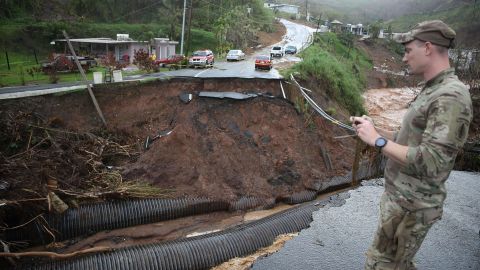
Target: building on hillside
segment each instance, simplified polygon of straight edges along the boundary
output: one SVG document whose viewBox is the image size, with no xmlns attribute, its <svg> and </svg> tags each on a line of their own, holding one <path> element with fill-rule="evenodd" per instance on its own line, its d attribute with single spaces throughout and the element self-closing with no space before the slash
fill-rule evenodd
<svg viewBox="0 0 480 270">
<path fill-rule="evenodd" d="M 332 31 L 336 33 L 337 33 L 341 32 L 343 23 L 337 20 L 333 20 L 335 21 L 329 22 L 329 26 L 330 25 Z"/>
<path fill-rule="evenodd" d="M 363 25 L 359 23 L 360 24 L 347 24 L 344 28 L 343 26 L 343 30 L 351 33 L 355 35 L 363 35 L 364 31 Z"/>
<path fill-rule="evenodd" d="M 267 1 L 264 3 L 264 7 L 272 9 L 272 10 L 286 13 L 295 15 L 297 19 L 300 18 L 299 8 L 301 8 L 297 5 L 283 4 L 274 3 L 273 1 Z"/>
<path fill-rule="evenodd" d="M 86 56 L 91 56 L 97 58 L 103 58 L 110 54 L 114 54 L 115 60 L 133 63 L 135 51 L 142 49 L 150 53 L 155 53 L 157 57 L 165 58 L 175 53 L 175 47 L 178 42 L 176 41 L 171 41 L 167 38 L 154 38 L 152 42 L 146 41 L 136 41 L 130 38 L 128 34 L 117 34 L 117 39 L 105 38 L 85 38 L 69 39 L 74 49 L 79 55 Z M 50 43 L 56 46 L 56 52 L 63 50 L 63 54 L 70 54 L 67 44 L 66 39 L 58 39 Z"/>
</svg>

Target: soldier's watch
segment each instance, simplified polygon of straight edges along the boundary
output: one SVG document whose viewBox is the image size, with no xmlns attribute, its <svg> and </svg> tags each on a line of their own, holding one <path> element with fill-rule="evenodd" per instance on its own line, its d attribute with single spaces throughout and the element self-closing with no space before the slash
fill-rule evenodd
<svg viewBox="0 0 480 270">
<path fill-rule="evenodd" d="M 377 138 L 375 142 L 375 146 L 376 148 L 381 150 L 387 143 L 389 141 L 383 137 L 378 137 L 380 138 Z"/>
</svg>

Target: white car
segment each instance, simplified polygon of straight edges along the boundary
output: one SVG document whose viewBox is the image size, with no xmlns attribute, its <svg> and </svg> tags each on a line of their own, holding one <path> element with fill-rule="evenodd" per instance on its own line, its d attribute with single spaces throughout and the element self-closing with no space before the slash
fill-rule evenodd
<svg viewBox="0 0 480 270">
<path fill-rule="evenodd" d="M 277 56 L 279 57 L 283 57 L 284 55 L 284 51 L 283 47 L 279 46 L 275 46 L 271 48 L 270 55 L 273 57 Z"/>
<path fill-rule="evenodd" d="M 245 53 L 241 50 L 230 50 L 227 55 L 226 58 L 227 61 L 237 61 L 244 60 L 245 58 Z"/>
</svg>

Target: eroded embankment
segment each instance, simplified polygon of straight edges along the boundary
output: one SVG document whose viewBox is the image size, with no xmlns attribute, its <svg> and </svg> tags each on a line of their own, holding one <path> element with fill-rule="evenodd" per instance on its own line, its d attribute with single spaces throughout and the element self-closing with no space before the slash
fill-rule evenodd
<svg viewBox="0 0 480 270">
<path fill-rule="evenodd" d="M 157 187 L 171 190 L 170 197 L 203 196 L 215 199 L 231 200 L 246 196 L 253 196 L 268 199 L 277 198 L 307 189 L 318 189 L 318 184 L 334 175 L 344 175 L 351 168 L 353 152 L 351 139 L 333 140 L 334 134 L 343 134 L 337 127 L 333 127 L 313 115 L 313 121 L 306 121 L 291 102 L 282 99 L 278 80 L 218 79 L 173 79 L 139 84 L 112 85 L 95 88 L 95 95 L 108 123 L 104 130 L 87 93 L 82 92 L 1 101 L 2 135 L 2 167 L 0 174 L 9 184 L 8 190 L 3 191 L 6 200 L 45 198 L 48 191 L 46 184 L 48 179 L 56 179 L 60 189 L 82 191 L 95 189 L 95 179 L 106 173 L 117 172 L 123 181 L 140 180 L 152 183 Z M 91 133 L 97 138 L 106 138 L 120 145 L 129 145 L 131 155 L 121 156 L 97 152 L 104 146 L 94 144 L 85 145 L 75 139 Z M 201 91 L 228 91 L 262 93 L 267 95 L 245 100 L 201 98 L 196 95 Z M 147 151 L 143 149 L 145 138 L 166 130 L 173 130 L 170 134 L 153 142 Z M 79 134 L 59 143 L 55 140 L 58 129 Z M 333 170 L 326 170 L 321 152 L 322 147 L 329 154 L 334 166 Z M 193 100 L 187 104 L 183 103 L 178 96 L 183 93 L 193 93 Z M 35 204 L 47 206 L 46 201 L 40 201 Z M 116 192 L 116 196 L 128 195 Z M 76 147 L 71 147 L 70 143 L 76 143 Z"/>
</svg>

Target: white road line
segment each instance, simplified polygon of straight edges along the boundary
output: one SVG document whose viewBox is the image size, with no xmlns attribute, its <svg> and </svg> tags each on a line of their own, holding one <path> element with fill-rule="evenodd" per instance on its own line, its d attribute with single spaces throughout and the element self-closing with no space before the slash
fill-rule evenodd
<svg viewBox="0 0 480 270">
<path fill-rule="evenodd" d="M 194 77 L 198 77 L 203 73 L 209 70 L 210 69 L 206 69 L 196 74 Z"/>
<path fill-rule="evenodd" d="M 26 97 L 43 95 L 56 93 L 69 91 L 86 89 L 88 87 L 85 85 L 79 85 L 75 86 L 67 87 L 54 88 L 38 90 L 28 91 L 9 93 L 0 94 L 0 99 L 12 99 Z"/>
</svg>

